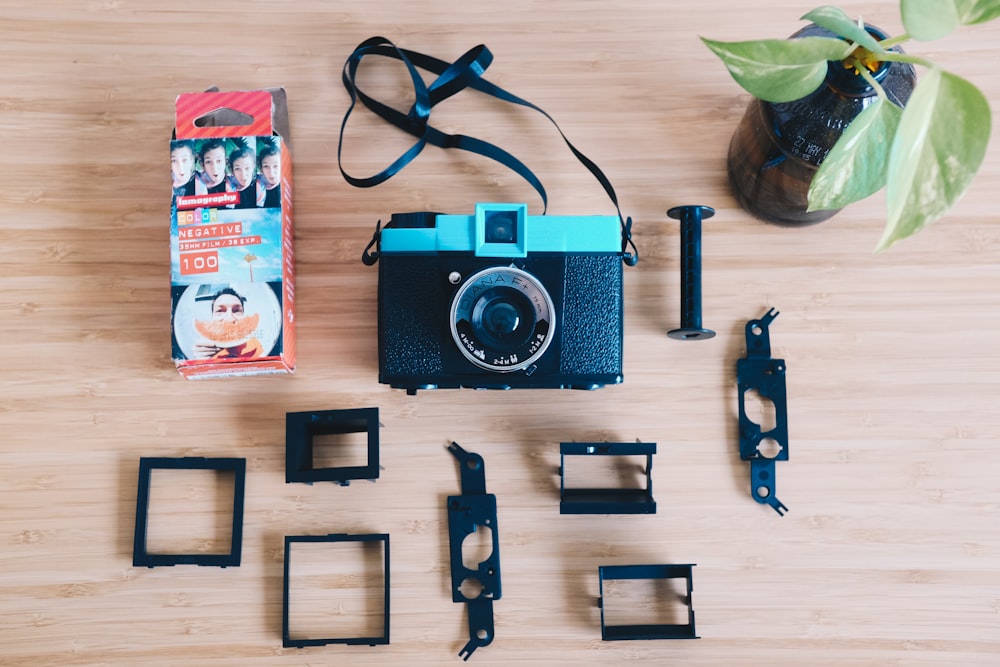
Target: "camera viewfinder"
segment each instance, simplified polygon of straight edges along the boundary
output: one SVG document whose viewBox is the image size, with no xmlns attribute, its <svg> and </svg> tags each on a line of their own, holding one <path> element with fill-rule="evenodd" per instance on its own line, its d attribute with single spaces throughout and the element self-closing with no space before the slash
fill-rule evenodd
<svg viewBox="0 0 1000 667">
<path fill-rule="evenodd" d="M 485 212 L 484 226 L 485 240 L 488 243 L 517 243 L 517 212 L 512 210 L 493 210 Z"/>
<path fill-rule="evenodd" d="M 475 244 L 474 249 L 476 257 L 525 257 L 528 251 L 527 244 L 527 205 L 522 204 L 481 203 L 476 205 L 476 213 L 474 219 Z"/>
</svg>

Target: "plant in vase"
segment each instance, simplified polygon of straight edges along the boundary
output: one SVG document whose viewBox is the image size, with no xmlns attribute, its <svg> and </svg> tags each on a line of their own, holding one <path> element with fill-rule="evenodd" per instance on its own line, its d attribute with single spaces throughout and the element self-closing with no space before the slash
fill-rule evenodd
<svg viewBox="0 0 1000 667">
<path fill-rule="evenodd" d="M 975 85 L 925 59 L 903 52 L 899 45 L 912 39 L 926 41 L 941 38 L 960 26 L 982 23 L 1000 17 L 1000 0 L 901 0 L 900 7 L 905 34 L 892 37 L 835 7 L 822 6 L 801 17 L 812 23 L 787 39 L 724 42 L 701 39 L 722 60 L 737 83 L 754 96 L 730 144 L 728 164 L 731 187 L 740 204 L 759 217 L 781 224 L 805 224 L 826 219 L 843 207 L 886 188 L 887 222 L 877 252 L 939 219 L 962 196 L 982 163 L 990 134 L 991 112 L 985 97 Z M 917 85 L 913 65 L 928 69 Z"/>
</svg>

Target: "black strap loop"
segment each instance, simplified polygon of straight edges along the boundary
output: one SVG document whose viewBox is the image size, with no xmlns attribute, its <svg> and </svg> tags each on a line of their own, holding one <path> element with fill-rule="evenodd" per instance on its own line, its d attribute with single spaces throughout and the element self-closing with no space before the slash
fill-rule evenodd
<svg viewBox="0 0 1000 667">
<path fill-rule="evenodd" d="M 624 218 L 615 192 L 610 182 L 597 165 L 572 145 L 553 118 L 541 108 L 485 80 L 482 75 L 492 62 L 492 54 L 485 45 L 479 45 L 469 50 L 453 63 L 412 51 L 398 48 L 386 38 L 376 36 L 361 42 L 344 64 L 342 80 L 352 100 L 342 122 L 338 147 L 338 165 L 345 180 L 356 187 L 372 187 L 389 179 L 416 157 L 428 143 L 443 148 L 455 148 L 475 153 L 503 164 L 518 174 L 536 190 L 543 202 L 543 214 L 547 209 L 547 196 L 543 185 L 530 169 L 514 156 L 495 145 L 466 135 L 444 133 L 428 124 L 432 106 L 468 87 L 505 101 L 527 107 L 544 115 L 555 127 L 573 154 L 597 179 L 615 206 L 622 228 L 622 260 L 631 267 L 638 262 L 638 254 L 631 236 L 631 218 Z M 359 178 L 347 173 L 342 164 L 343 138 L 347 122 L 358 101 L 391 124 L 417 138 L 413 145 L 383 170 L 369 177 Z M 362 59 L 370 54 L 398 59 L 405 64 L 413 85 L 416 100 L 405 114 L 376 100 L 363 92 L 356 84 L 357 70 Z M 380 221 L 363 257 L 364 264 L 371 265 L 378 261 L 381 226 Z M 438 74 L 437 78 L 428 88 L 416 67 Z"/>
<path fill-rule="evenodd" d="M 372 238 L 366 246 L 362 255 L 362 262 L 367 266 L 372 266 L 378 261 L 380 253 L 381 219 L 376 223 L 376 228 Z M 371 249 L 375 247 L 374 251 Z"/>
</svg>

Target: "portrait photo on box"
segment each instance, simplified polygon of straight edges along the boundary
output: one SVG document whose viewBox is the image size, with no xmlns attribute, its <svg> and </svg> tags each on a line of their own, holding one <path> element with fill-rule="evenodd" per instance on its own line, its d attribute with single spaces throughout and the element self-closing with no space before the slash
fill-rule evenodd
<svg viewBox="0 0 1000 667">
<path fill-rule="evenodd" d="M 171 178 L 174 198 L 229 192 L 239 194 L 238 202 L 226 204 L 226 208 L 276 208 L 281 206 L 281 138 L 276 137 L 250 137 L 195 139 L 176 139 L 171 141 L 170 151 Z"/>
<path fill-rule="evenodd" d="M 250 359 L 275 355 L 281 348 L 281 282 L 255 282 L 251 283 L 209 283 L 175 287 L 173 297 L 172 329 L 174 359 L 203 360 Z"/>
</svg>

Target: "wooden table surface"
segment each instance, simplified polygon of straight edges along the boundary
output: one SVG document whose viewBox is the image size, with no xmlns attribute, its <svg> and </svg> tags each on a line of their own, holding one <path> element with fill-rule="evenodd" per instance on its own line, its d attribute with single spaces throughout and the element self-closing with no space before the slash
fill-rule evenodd
<svg viewBox="0 0 1000 667">
<path fill-rule="evenodd" d="M 696 37 L 736 40 L 790 35 L 811 5 L 786 0 L 421 2 L 172 2 L 5 0 L 0 9 L 0 136 L 4 157 L 0 218 L 0 665 L 153 665 L 454 664 L 468 637 L 464 605 L 451 602 L 445 496 L 460 492 L 458 466 L 445 448 L 452 440 L 485 457 L 487 490 L 497 496 L 503 597 L 495 602 L 496 640 L 471 656 L 475 664 L 998 665 L 1000 660 L 1000 245 L 995 185 L 1000 177 L 1000 143 L 993 142 L 972 188 L 944 221 L 881 255 L 872 254 L 883 224 L 884 196 L 876 196 L 815 227 L 787 230 L 756 221 L 737 206 L 726 184 L 726 145 L 749 99 Z M 551 112 L 571 140 L 606 171 L 634 225 L 641 261 L 625 271 L 624 384 L 595 391 L 426 391 L 412 397 L 377 382 L 376 270 L 359 261 L 377 219 L 417 208 L 468 214 L 477 201 L 526 202 L 540 214 L 540 199 L 516 175 L 481 157 L 429 148 L 395 178 L 373 189 L 354 189 L 337 170 L 338 132 L 348 101 L 339 73 L 352 48 L 373 34 L 450 61 L 481 42 L 496 56 L 486 77 Z M 179 377 L 170 359 L 167 153 L 176 95 L 215 85 L 225 90 L 286 87 L 293 143 L 299 361 L 295 375 L 192 382 Z M 391 537 L 391 645 L 281 648 L 283 536 L 388 533 Z M 144 457 L 245 457 L 247 468 L 242 564 L 237 568 L 131 566 L 139 458 Z M 777 465 L 777 494 L 790 511 L 783 517 L 749 498 L 749 466 L 738 458 L 735 365 L 744 352 L 743 324 L 773 307 L 781 312 L 771 327 L 774 355 L 788 360 L 789 461 Z M 542 117 L 465 92 L 434 110 L 433 124 L 497 142 L 528 163 L 546 185 L 554 214 L 610 214 L 614 208 Z M 599 566 L 693 562 L 697 641 L 600 641 Z M 652 516 L 562 516 L 558 508 L 561 441 L 657 442 L 651 481 L 659 510 Z M 284 483 L 286 412 L 378 407 L 382 473 L 376 483 L 302 485 Z M 298 603 L 298 632 L 372 624 L 371 586 L 379 590 L 381 572 L 363 553 L 314 559 L 304 550 Z M 703 321 L 719 335 L 704 342 L 677 342 L 665 334 L 680 323 L 678 226 L 664 211 L 678 204 L 708 204 L 718 212 L 704 227 Z M 975 81 L 1000 110 L 999 23 L 969 28 L 938 42 L 906 46 Z M 227 490 L 195 475 L 157 490 L 160 539 L 186 539 L 188 530 L 212 530 Z M 366 176 L 387 166 L 410 142 L 367 112 L 357 114 L 349 124 L 344 166 Z M 902 30 L 895 1 L 845 2 L 844 6 L 894 35 Z M 374 65 L 365 72 L 372 90 L 402 101 L 408 85 L 399 68 Z M 626 590 L 622 615 L 673 614 L 654 588 Z"/>
</svg>

